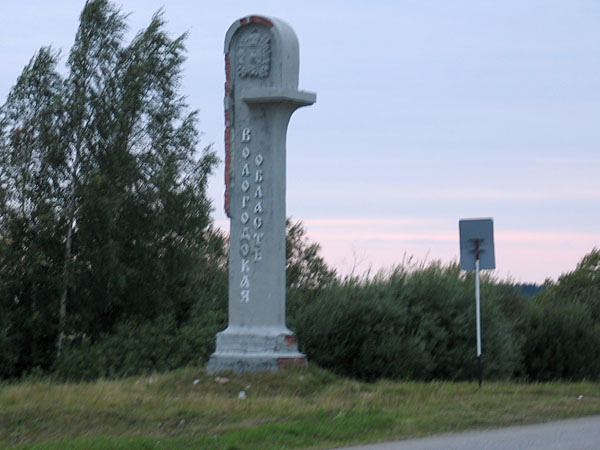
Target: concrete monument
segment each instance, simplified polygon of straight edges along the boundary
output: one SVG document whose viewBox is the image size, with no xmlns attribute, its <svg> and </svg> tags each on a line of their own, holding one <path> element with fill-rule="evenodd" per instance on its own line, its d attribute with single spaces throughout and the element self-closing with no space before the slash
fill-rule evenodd
<svg viewBox="0 0 600 450">
<path fill-rule="evenodd" d="M 225 209 L 230 219 L 229 287 L 229 324 L 225 330 L 218 333 L 216 350 L 209 360 L 207 371 L 212 372 L 231 370 L 239 372 L 250 371 L 273 371 L 287 365 L 306 365 L 305 355 L 299 353 L 295 336 L 285 325 L 285 200 L 286 132 L 291 115 L 297 108 L 315 103 L 316 94 L 297 90 L 299 65 L 298 44 L 294 31 L 284 22 L 278 19 L 259 16 L 248 16 L 237 21 L 229 28 L 225 40 L 225 152 Z"/>
</svg>

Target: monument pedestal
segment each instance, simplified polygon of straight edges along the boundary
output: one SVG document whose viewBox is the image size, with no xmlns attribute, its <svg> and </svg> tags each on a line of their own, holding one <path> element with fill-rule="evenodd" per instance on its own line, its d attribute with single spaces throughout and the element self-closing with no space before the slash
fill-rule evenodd
<svg viewBox="0 0 600 450">
<path fill-rule="evenodd" d="M 295 336 L 289 329 L 256 329 L 246 330 L 230 327 L 217 334 L 217 349 L 208 362 L 207 372 L 212 373 L 225 371 L 246 372 L 275 371 L 289 366 L 306 367 L 307 363 L 306 356 L 299 352 Z"/>
</svg>

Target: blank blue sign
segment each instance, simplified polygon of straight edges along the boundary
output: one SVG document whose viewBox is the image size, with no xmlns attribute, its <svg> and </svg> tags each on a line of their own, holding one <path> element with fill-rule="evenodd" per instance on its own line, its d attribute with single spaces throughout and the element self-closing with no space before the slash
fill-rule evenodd
<svg viewBox="0 0 600 450">
<path fill-rule="evenodd" d="M 469 271 L 475 270 L 475 262 L 477 251 L 478 250 L 481 270 L 488 270 L 495 269 L 495 262 L 493 232 L 493 220 L 489 218 L 481 219 L 463 219 L 459 221 L 460 245 L 460 264 L 462 269 Z"/>
</svg>

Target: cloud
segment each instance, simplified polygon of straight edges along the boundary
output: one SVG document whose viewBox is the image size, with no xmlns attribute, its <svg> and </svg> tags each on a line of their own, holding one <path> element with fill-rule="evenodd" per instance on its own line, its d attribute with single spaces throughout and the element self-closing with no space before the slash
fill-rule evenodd
<svg viewBox="0 0 600 450">
<path fill-rule="evenodd" d="M 309 237 L 321 245 L 323 255 L 328 263 L 342 274 L 353 274 L 372 273 L 411 260 L 417 263 L 439 260 L 445 263 L 459 260 L 459 241 L 458 226 L 444 229 L 431 229 L 424 227 L 420 230 L 410 230 L 406 232 L 392 232 L 364 227 L 365 219 L 356 221 L 354 229 L 350 227 L 351 220 L 346 219 L 343 227 L 336 230 L 335 225 L 307 226 Z M 572 231 L 542 231 L 502 230 L 495 233 L 496 266 L 495 275 L 512 281 L 535 282 L 541 283 L 548 278 L 555 278 L 568 271 L 573 270 L 579 260 L 594 247 L 600 247 L 600 233 L 588 233 Z M 371 225 L 378 222 L 373 220 Z"/>
<path fill-rule="evenodd" d="M 302 221 L 306 226 L 345 227 L 395 225 L 437 225 L 445 223 L 444 220 L 431 218 L 323 218 L 319 219 L 307 219 Z"/>
<path fill-rule="evenodd" d="M 433 242 L 446 243 L 459 242 L 458 225 L 456 221 L 439 218 L 374 218 L 317 218 L 301 220 L 311 239 L 318 241 L 348 241 L 352 242 L 367 241 Z M 600 246 L 600 233 L 544 230 L 535 231 L 507 229 L 503 230 L 496 229 L 494 238 L 497 245 L 527 244 L 536 245 L 542 244 L 559 245 L 568 243 L 589 244 L 590 248 L 594 246 Z M 218 220 L 214 223 L 223 230 L 229 230 L 229 220 Z M 403 227 L 404 231 L 398 232 L 396 227 Z"/>
<path fill-rule="evenodd" d="M 526 231 L 506 230 L 497 232 L 495 238 L 497 243 L 525 244 L 530 243 L 534 244 L 542 243 L 550 245 L 554 244 L 575 243 L 581 244 L 584 243 L 589 243 L 593 246 L 600 246 L 600 233 L 566 232 L 538 231 Z"/>
<path fill-rule="evenodd" d="M 434 240 L 453 239 L 458 239 L 458 222 L 453 219 L 412 217 L 380 217 L 360 218 L 315 218 L 302 220 L 303 224 L 315 233 L 326 235 L 333 234 L 341 235 L 346 234 L 370 239 L 374 235 L 378 235 L 383 238 L 398 239 L 409 239 L 413 237 L 420 238 L 425 236 Z M 572 231 L 565 231 L 543 230 L 536 231 L 509 229 L 500 230 L 496 229 L 496 239 L 506 242 L 549 241 L 600 241 L 600 233 L 591 233 Z M 388 231 L 390 227 L 398 226 L 405 226 L 409 231 L 398 233 Z M 419 231 L 412 231 L 415 227 Z"/>
</svg>

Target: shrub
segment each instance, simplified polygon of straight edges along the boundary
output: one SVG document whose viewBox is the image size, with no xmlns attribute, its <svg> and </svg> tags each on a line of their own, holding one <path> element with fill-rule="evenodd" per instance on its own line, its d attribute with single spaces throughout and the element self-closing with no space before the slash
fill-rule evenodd
<svg viewBox="0 0 600 450">
<path fill-rule="evenodd" d="M 328 267 L 320 253 L 320 244 L 309 241 L 304 226 L 300 221 L 294 222 L 290 219 L 286 219 L 286 318 L 289 326 L 294 328 L 297 312 L 304 306 L 311 303 L 325 287 L 334 281 L 336 275 L 334 270 Z"/>
<path fill-rule="evenodd" d="M 432 264 L 428 267 L 411 273 L 401 294 L 400 301 L 406 304 L 407 314 L 410 318 L 412 327 L 418 329 L 424 340 L 433 363 L 430 378 L 455 380 L 472 378 L 476 373 L 476 335 L 474 285 L 473 272 L 465 275 L 455 263 L 445 267 L 438 264 Z M 511 322 L 502 311 L 503 306 L 513 301 L 514 294 L 501 289 L 493 279 L 483 276 L 481 285 L 482 359 L 484 363 L 484 376 L 494 378 L 506 378 L 511 376 L 518 367 L 519 357 Z"/>
<path fill-rule="evenodd" d="M 473 277 L 462 275 L 457 265 L 442 266 L 437 262 L 414 271 L 399 266 L 389 274 L 382 273 L 370 280 L 348 279 L 326 288 L 316 300 L 302 310 L 297 319 L 297 333 L 301 344 L 309 359 L 340 374 L 368 380 L 382 377 L 455 380 L 473 378 L 476 374 L 476 353 L 474 287 Z M 502 311 L 502 307 L 514 301 L 514 291 L 502 289 L 491 280 L 485 279 L 482 286 L 482 323 L 485 377 L 507 378 L 518 370 L 520 360 L 511 322 Z"/>
<path fill-rule="evenodd" d="M 565 274 L 561 275 L 555 283 L 547 282 L 545 291 L 536 296 L 536 301 L 547 303 L 557 303 L 564 304 L 577 303 L 586 307 L 592 319 L 596 324 L 600 324 L 600 249 L 593 249 L 589 254 L 585 255 L 574 270 Z"/>
<path fill-rule="evenodd" d="M 346 282 L 333 285 L 324 291 L 321 296 L 300 313 L 297 320 L 297 332 L 299 340 L 309 359 L 324 367 L 343 375 L 371 381 L 380 377 L 411 378 L 424 377 L 427 372 L 429 363 L 427 354 L 423 351 L 422 344 L 415 335 L 402 340 L 405 317 L 399 304 L 383 296 L 378 283 L 361 283 L 356 280 L 347 280 Z"/>
<path fill-rule="evenodd" d="M 214 350 L 214 337 L 217 331 L 224 326 L 225 318 L 224 313 L 210 311 L 193 317 L 178 328 L 172 315 L 161 316 L 156 321 L 140 323 L 130 320 L 118 324 L 114 333 L 103 335 L 96 343 L 85 337 L 69 344 L 54 366 L 54 374 L 61 379 L 78 380 L 87 380 L 103 377 L 119 377 L 135 375 L 143 373 L 166 371 L 189 365 L 202 366 Z"/>
<path fill-rule="evenodd" d="M 589 254 L 585 255 L 574 270 L 560 276 L 556 282 L 546 282 L 544 291 L 534 296 L 518 323 L 518 328 L 521 344 L 525 374 L 531 380 L 567 380 L 598 379 L 600 375 L 600 250 L 594 248 Z"/>
<path fill-rule="evenodd" d="M 600 328 L 593 320 L 588 309 L 583 305 L 575 303 L 568 304 L 534 303 L 527 307 L 519 323 L 519 330 L 522 337 L 522 351 L 525 373 L 530 381 L 599 379 L 600 375 Z"/>
</svg>

